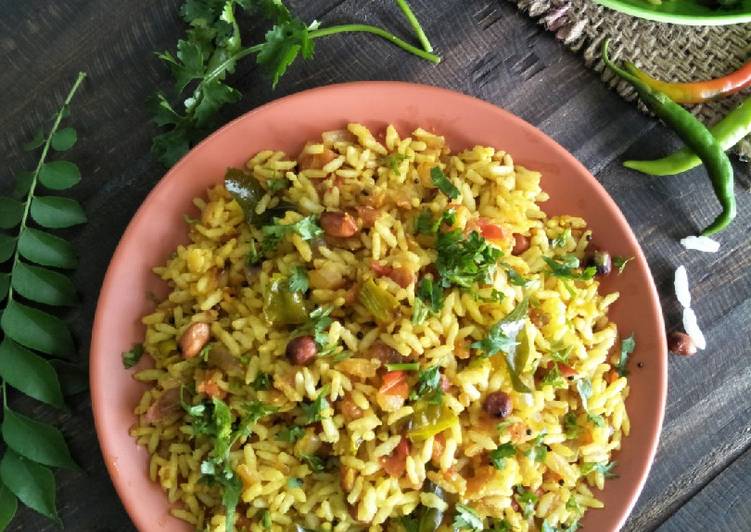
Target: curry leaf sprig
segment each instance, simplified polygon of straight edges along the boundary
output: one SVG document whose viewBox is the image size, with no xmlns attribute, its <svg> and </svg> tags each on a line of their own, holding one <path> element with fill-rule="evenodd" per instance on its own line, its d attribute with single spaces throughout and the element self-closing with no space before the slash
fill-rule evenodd
<svg viewBox="0 0 751 532">
<path fill-rule="evenodd" d="M 72 306 L 77 303 L 76 291 L 69 277 L 59 270 L 72 270 L 77 264 L 76 254 L 70 242 L 45 230 L 67 228 L 87 221 L 83 209 L 75 200 L 55 195 L 38 195 L 39 187 L 52 191 L 68 190 L 81 180 L 80 171 L 74 163 L 64 160 L 47 161 L 51 151 L 64 152 L 73 147 L 77 140 L 76 129 L 60 125 L 69 114 L 69 105 L 85 77 L 85 73 L 79 73 L 63 104 L 55 115 L 50 129 L 46 134 L 40 133 L 23 148 L 29 151 L 41 148 L 39 160 L 33 172 L 20 173 L 14 197 L 0 196 L 0 262 L 8 271 L 0 273 L 0 327 L 4 335 L 0 347 L 0 372 L 3 409 L 1 432 L 5 448 L 0 464 L 0 530 L 5 528 L 14 517 L 18 501 L 61 525 L 55 502 L 55 481 L 52 468 L 78 469 L 61 432 L 57 428 L 26 416 L 10 408 L 8 398 L 11 388 L 58 409 L 66 409 L 56 367 L 62 358 L 71 358 L 76 351 L 68 325 L 62 319 L 39 308 Z"/>
<path fill-rule="evenodd" d="M 349 24 L 321 27 L 317 21 L 307 24 L 290 12 L 281 0 L 187 0 L 181 7 L 181 16 L 189 26 L 185 38 L 178 41 L 176 53 L 164 52 L 157 56 L 168 64 L 174 77 L 173 98 L 159 91 L 152 100 L 153 122 L 167 130 L 153 138 L 152 151 L 164 165 L 171 166 L 210 129 L 216 114 L 221 108 L 240 99 L 241 93 L 226 83 L 227 76 L 233 74 L 239 62 L 248 56 L 255 55 L 258 64 L 275 87 L 288 68 L 299 57 L 308 60 L 314 56 L 314 40 L 341 33 L 371 33 L 416 56 L 435 63 L 440 62 L 406 0 L 395 0 L 413 28 L 423 48 L 415 47 L 381 27 L 364 24 Z M 263 42 L 247 47 L 243 46 L 240 26 L 237 19 L 240 14 L 255 16 L 272 24 Z"/>
</svg>

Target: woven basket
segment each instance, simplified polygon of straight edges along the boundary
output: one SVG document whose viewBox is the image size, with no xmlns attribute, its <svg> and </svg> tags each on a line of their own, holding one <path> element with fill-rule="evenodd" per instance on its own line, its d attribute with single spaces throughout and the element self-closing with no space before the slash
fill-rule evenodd
<svg viewBox="0 0 751 532">
<path fill-rule="evenodd" d="M 582 55 L 587 66 L 601 73 L 602 78 L 623 97 L 630 101 L 636 98 L 635 91 L 625 82 L 615 77 L 604 65 L 600 58 L 600 48 L 604 38 L 611 37 L 610 51 L 613 59 L 628 58 L 652 75 L 661 79 L 680 82 L 719 77 L 735 70 L 751 58 L 751 24 L 739 24 L 728 26 L 685 26 L 654 22 L 633 17 L 603 7 L 590 0 L 510 0 L 549 30 L 570 49 Z M 751 94 L 747 90 L 731 97 L 695 106 L 691 110 L 708 125 L 714 124 Z M 747 136 L 733 150 L 744 161 L 751 161 L 751 136 Z"/>
</svg>

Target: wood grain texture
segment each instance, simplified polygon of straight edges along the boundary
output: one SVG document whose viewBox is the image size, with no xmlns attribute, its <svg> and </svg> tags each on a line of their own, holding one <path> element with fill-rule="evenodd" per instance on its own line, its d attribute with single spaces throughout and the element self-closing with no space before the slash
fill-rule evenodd
<svg viewBox="0 0 751 532">
<path fill-rule="evenodd" d="M 395 79 L 443 86 L 488 100 L 535 124 L 578 157 L 598 178 L 622 208 L 643 246 L 661 294 L 667 330 L 681 329 L 679 308 L 673 296 L 672 275 L 677 264 L 687 265 L 695 305 L 710 348 L 690 359 L 670 357 L 669 392 L 665 426 L 655 466 L 624 531 L 695 530 L 694 523 L 709 530 L 749 530 L 749 513 L 742 497 L 733 508 L 725 493 L 746 493 L 751 472 L 751 405 L 747 398 L 751 383 L 751 239 L 749 235 L 751 200 L 738 186 L 739 217 L 731 229 L 721 235 L 722 249 L 716 256 L 685 251 L 676 240 L 703 227 L 719 209 L 702 168 L 676 178 L 645 178 L 621 167 L 622 157 L 650 157 L 664 154 L 680 144 L 672 134 L 618 98 L 557 41 L 502 0 L 413 0 L 412 4 L 444 62 L 435 67 L 370 36 L 356 35 L 320 40 L 314 61 L 294 66 L 273 92 L 252 61 L 242 63 L 231 80 L 244 94 L 241 101 L 222 112 L 222 122 L 275 98 L 315 86 L 352 80 Z M 85 178 L 72 194 L 86 206 L 91 223 L 69 233 L 81 255 L 81 266 L 74 276 L 84 304 L 68 316 L 79 344 L 79 363 L 86 364 L 90 330 L 100 284 L 116 243 L 140 202 L 164 172 L 148 153 L 154 128 L 149 124 L 143 101 L 169 77 L 151 52 L 172 48 L 183 29 L 176 12 L 181 0 L 57 0 L 0 0 L 0 175 L 0 193 L 10 190 L 12 173 L 32 166 L 34 158 L 20 149 L 57 106 L 78 70 L 87 70 L 89 79 L 75 101 L 72 119 L 81 140 L 70 156 L 81 166 Z M 112 488 L 99 453 L 86 393 L 70 398 L 71 413 L 53 414 L 32 401 L 14 397 L 14 406 L 60 425 L 85 473 L 59 473 L 59 508 L 68 531 L 124 531 L 133 529 Z M 288 4 L 306 19 L 326 22 L 360 21 L 385 25 L 407 36 L 409 29 L 390 2 L 357 2 L 352 0 L 293 0 Z M 34 512 L 22 509 L 10 529 L 52 531 L 55 527 Z M 113 353 L 113 372 L 119 369 L 118 354 Z"/>
</svg>

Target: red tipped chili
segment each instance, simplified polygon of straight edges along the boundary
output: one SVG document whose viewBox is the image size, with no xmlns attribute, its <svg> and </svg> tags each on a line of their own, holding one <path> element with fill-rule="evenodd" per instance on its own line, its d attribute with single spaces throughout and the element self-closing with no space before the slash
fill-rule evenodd
<svg viewBox="0 0 751 532">
<path fill-rule="evenodd" d="M 685 104 L 694 104 L 699 103 L 733 94 L 751 86 L 751 60 L 732 73 L 716 79 L 684 83 L 675 83 L 662 81 L 653 77 L 629 62 L 624 63 L 625 69 L 651 88 L 659 91 L 665 94 L 675 102 Z"/>
</svg>

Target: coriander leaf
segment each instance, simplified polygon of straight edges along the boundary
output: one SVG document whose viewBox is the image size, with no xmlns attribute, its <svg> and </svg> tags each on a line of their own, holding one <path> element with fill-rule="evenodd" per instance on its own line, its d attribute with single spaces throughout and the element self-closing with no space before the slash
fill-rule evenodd
<svg viewBox="0 0 751 532">
<path fill-rule="evenodd" d="M 541 532 L 558 532 L 557 528 L 554 526 L 548 523 L 547 520 L 543 520 L 541 528 Z"/>
<path fill-rule="evenodd" d="M 548 447 L 542 442 L 547 432 L 543 431 L 537 435 L 535 439 L 532 441 L 531 446 L 524 454 L 531 462 L 544 462 L 548 451 Z"/>
<path fill-rule="evenodd" d="M 546 373 L 542 379 L 541 383 L 552 387 L 557 388 L 565 387 L 566 383 L 562 376 L 556 363 L 551 365 L 551 369 Z"/>
<path fill-rule="evenodd" d="M 538 498 L 532 491 L 527 491 L 520 487 L 517 491 L 516 499 L 518 504 L 522 507 L 524 517 L 527 518 L 534 514 L 535 508 Z"/>
<path fill-rule="evenodd" d="M 281 430 L 277 435 L 277 439 L 289 443 L 295 443 L 304 436 L 305 430 L 301 427 L 296 425 L 292 425 Z"/>
<path fill-rule="evenodd" d="M 307 291 L 309 287 L 309 282 L 306 269 L 301 266 L 296 266 L 289 275 L 288 282 L 289 290 L 295 292 L 301 292 L 303 293 Z"/>
<path fill-rule="evenodd" d="M 583 409 L 588 413 L 588 400 L 591 396 L 592 392 L 591 380 L 584 378 L 579 378 L 576 382 L 576 387 L 580 397 Z"/>
<path fill-rule="evenodd" d="M 522 382 L 520 375 L 524 368 L 526 361 L 523 357 L 516 357 L 525 353 L 517 349 L 517 338 L 524 328 L 528 309 L 528 299 L 526 295 L 519 304 L 503 319 L 491 327 L 486 338 L 471 344 L 472 348 L 478 349 L 484 352 L 481 358 L 492 356 L 500 352 L 504 352 L 506 364 L 515 390 L 522 393 L 531 393 L 529 387 Z"/>
<path fill-rule="evenodd" d="M 137 364 L 141 358 L 144 352 L 144 348 L 142 344 L 135 344 L 131 350 L 122 353 L 122 360 L 124 368 L 127 369 L 131 368 Z"/>
<path fill-rule="evenodd" d="M 580 262 L 578 258 L 571 254 L 560 257 L 553 258 L 547 257 L 542 257 L 543 261 L 548 265 L 552 274 L 557 277 L 565 279 L 582 280 L 588 280 L 593 278 L 596 273 L 596 267 L 590 266 L 583 269 L 580 268 Z"/>
<path fill-rule="evenodd" d="M 303 481 L 299 478 L 292 477 L 288 479 L 287 483 L 287 487 L 292 489 L 295 488 L 299 488 L 303 486 Z"/>
<path fill-rule="evenodd" d="M 459 189 L 453 184 L 439 167 L 433 167 L 430 172 L 432 183 L 443 193 L 448 197 L 453 200 L 458 198 L 460 194 Z"/>
<path fill-rule="evenodd" d="M 236 508 L 239 501 L 243 486 L 241 481 L 234 472 L 229 479 L 223 478 L 221 482 L 220 482 L 223 486 L 222 503 L 225 508 L 226 521 L 225 532 L 232 532 L 234 529 L 234 520 Z"/>
<path fill-rule="evenodd" d="M 390 167 L 393 173 L 398 175 L 400 172 L 400 166 L 402 162 L 408 158 L 407 155 L 397 152 L 396 152 L 384 157 L 381 161 L 381 165 Z"/>
<path fill-rule="evenodd" d="M 253 388 L 258 391 L 266 391 L 271 389 L 271 375 L 267 373 L 259 372 L 252 384 Z"/>
<path fill-rule="evenodd" d="M 418 375 L 418 380 L 410 394 L 408 399 L 414 401 L 434 393 L 438 392 L 439 396 L 441 393 L 441 377 L 440 368 L 437 366 L 432 366 L 420 371 Z"/>
<path fill-rule="evenodd" d="M 313 42 L 309 37 L 309 30 L 317 29 L 317 22 L 307 26 L 300 20 L 293 17 L 276 25 L 266 33 L 265 38 L 256 57 L 257 62 L 262 69 L 272 80 L 272 88 L 275 88 L 287 69 L 300 54 L 305 59 L 312 58 L 314 47 Z"/>
<path fill-rule="evenodd" d="M 627 366 L 629 356 L 634 350 L 636 346 L 635 336 L 633 334 L 628 337 L 623 339 L 621 343 L 619 361 L 615 368 L 620 376 L 627 376 L 629 373 Z"/>
<path fill-rule="evenodd" d="M 307 454 L 302 454 L 299 459 L 303 460 L 313 472 L 321 472 L 325 470 L 325 464 L 323 460 L 319 457 L 315 455 Z"/>
<path fill-rule="evenodd" d="M 616 462 L 605 463 L 589 462 L 584 462 L 580 467 L 581 474 L 585 476 L 592 472 L 598 472 L 602 474 L 607 478 L 615 478 L 616 476 L 613 472 L 613 470 L 617 464 Z"/>
<path fill-rule="evenodd" d="M 431 277 L 425 276 L 419 283 L 416 290 L 412 318 L 412 324 L 420 324 L 427 318 L 428 314 L 435 314 L 439 313 L 443 305 L 443 291 L 439 284 L 434 282 Z"/>
<path fill-rule="evenodd" d="M 267 190 L 273 194 L 289 187 L 290 183 L 286 178 L 273 178 L 266 181 Z"/>
<path fill-rule="evenodd" d="M 311 240 L 322 235 L 323 232 L 316 222 L 315 217 L 309 216 L 291 224 L 282 224 L 277 222 L 262 227 L 262 231 L 264 238 L 262 245 L 263 250 L 267 252 L 275 249 L 281 239 L 290 234 L 296 233 L 304 240 Z"/>
<path fill-rule="evenodd" d="M 505 465 L 505 459 L 516 455 L 516 450 L 513 444 L 509 443 L 506 443 L 499 446 L 494 450 L 489 453 L 490 463 L 496 468 L 500 470 L 504 469 Z"/>
<path fill-rule="evenodd" d="M 456 504 L 456 513 L 452 525 L 454 530 L 469 530 L 477 532 L 481 532 L 483 529 L 483 521 L 474 509 L 468 506 L 461 504 Z"/>
<path fill-rule="evenodd" d="M 588 414 L 587 417 L 592 423 L 598 427 L 602 428 L 606 426 L 604 418 L 600 415 L 596 415 Z"/>
<path fill-rule="evenodd" d="M 631 261 L 636 257 L 631 257 L 613 256 L 612 261 L 613 266 L 615 266 L 617 270 L 619 275 L 623 273 L 627 265 Z"/>
<path fill-rule="evenodd" d="M 552 247 L 556 248 L 560 248 L 565 247 L 566 244 L 571 237 L 572 233 L 570 227 L 567 227 L 564 231 L 559 234 L 552 242 Z"/>
<path fill-rule="evenodd" d="M 505 269 L 506 269 L 508 280 L 511 284 L 517 286 L 526 287 L 530 280 L 526 279 L 521 275 L 513 268 L 507 265 Z"/>
<path fill-rule="evenodd" d="M 310 403 L 304 403 L 300 405 L 302 412 L 301 421 L 303 425 L 309 425 L 321 421 L 322 417 L 322 411 L 323 411 L 329 408 L 329 404 L 325 396 L 327 392 L 325 389 L 320 391 L 318 395 L 314 401 Z"/>
<path fill-rule="evenodd" d="M 476 230 L 466 237 L 461 230 L 457 229 L 449 232 L 438 233 L 436 243 L 438 255 L 435 265 L 439 275 L 439 283 L 444 289 L 453 285 L 468 288 L 478 284 L 490 284 L 498 261 L 502 253 L 498 248 L 488 244 Z"/>
<path fill-rule="evenodd" d="M 513 529 L 509 523 L 505 518 L 500 520 L 493 520 L 491 524 L 492 529 L 491 527 L 488 532 L 513 532 Z"/>
<path fill-rule="evenodd" d="M 577 415 L 573 412 L 568 412 L 563 418 L 564 433 L 568 439 L 576 439 L 579 435 L 581 428 L 577 423 Z"/>
</svg>

